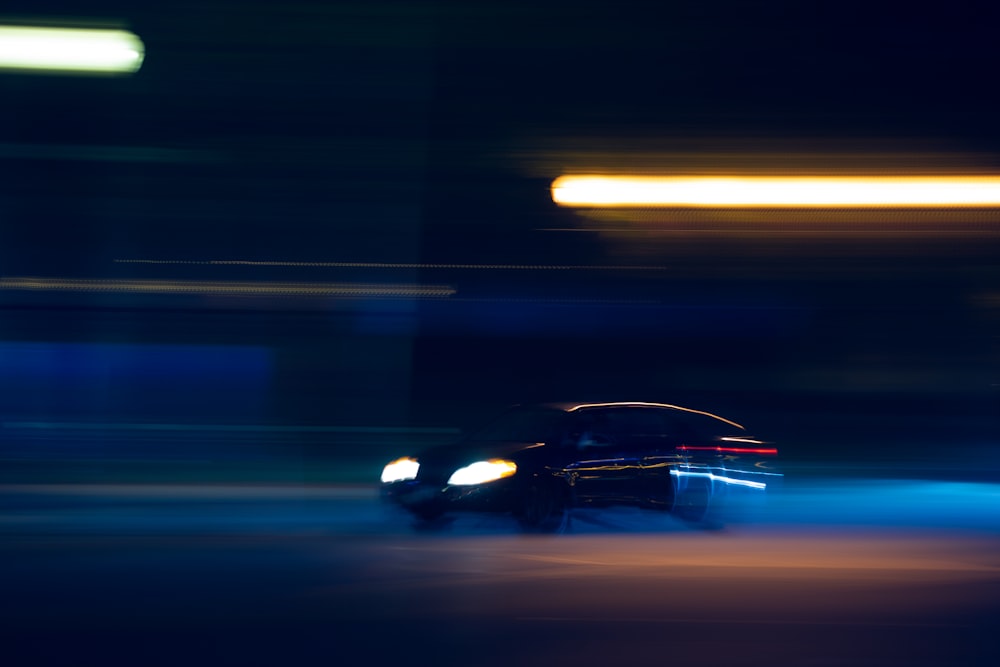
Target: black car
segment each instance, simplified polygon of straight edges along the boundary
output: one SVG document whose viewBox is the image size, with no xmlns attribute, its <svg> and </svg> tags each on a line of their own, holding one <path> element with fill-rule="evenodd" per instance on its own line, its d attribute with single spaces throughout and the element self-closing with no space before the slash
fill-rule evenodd
<svg viewBox="0 0 1000 667">
<path fill-rule="evenodd" d="M 667 510 L 688 521 L 702 521 L 718 498 L 737 490 L 760 494 L 782 477 L 773 466 L 778 450 L 748 435 L 742 425 L 707 412 L 660 403 L 617 402 L 609 403 L 553 404 L 514 407 L 480 430 L 456 444 L 436 447 L 390 462 L 381 475 L 383 497 L 430 521 L 452 510 L 510 512 L 529 530 L 553 530 L 563 525 L 568 510 L 574 507 L 628 505 Z"/>
</svg>

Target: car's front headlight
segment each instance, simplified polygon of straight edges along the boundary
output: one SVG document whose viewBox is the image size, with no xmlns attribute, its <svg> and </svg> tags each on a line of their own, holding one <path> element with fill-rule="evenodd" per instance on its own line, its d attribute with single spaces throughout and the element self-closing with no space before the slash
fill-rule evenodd
<svg viewBox="0 0 1000 667">
<path fill-rule="evenodd" d="M 448 480 L 448 485 L 472 485 L 490 482 L 515 474 L 517 467 L 513 461 L 498 459 L 492 459 L 487 461 L 478 461 L 455 471 Z"/>
<path fill-rule="evenodd" d="M 419 468 L 419 464 L 417 460 L 409 457 L 404 457 L 393 461 L 386 465 L 383 470 L 381 476 L 381 482 L 386 483 L 415 479 Z"/>
</svg>

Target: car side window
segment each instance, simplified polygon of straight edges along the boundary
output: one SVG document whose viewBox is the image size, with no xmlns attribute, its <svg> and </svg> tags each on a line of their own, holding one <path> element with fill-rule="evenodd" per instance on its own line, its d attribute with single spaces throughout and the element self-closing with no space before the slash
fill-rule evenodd
<svg viewBox="0 0 1000 667">
<path fill-rule="evenodd" d="M 704 429 L 699 427 L 695 420 L 684 414 L 673 419 L 673 429 L 675 445 L 697 445 L 706 442 L 706 437 L 703 433 Z"/>
<path fill-rule="evenodd" d="M 493 441 L 530 442 L 548 442 L 558 430 L 559 424 L 563 417 L 563 413 L 555 410 L 515 408 L 504 413 L 492 422 L 483 427 L 478 431 L 469 436 L 468 440 L 487 442 Z"/>
<path fill-rule="evenodd" d="M 564 445 L 575 449 L 584 450 L 598 448 L 606 448 L 612 446 L 613 442 L 608 431 L 608 422 L 606 416 L 602 411 L 587 410 L 573 414 L 563 441 Z"/>
<path fill-rule="evenodd" d="M 603 410 L 586 410 L 575 414 L 563 443 L 582 450 L 615 448 L 635 450 L 656 449 L 676 440 L 676 429 L 667 416 L 660 410 L 641 408 L 614 408 Z"/>
</svg>

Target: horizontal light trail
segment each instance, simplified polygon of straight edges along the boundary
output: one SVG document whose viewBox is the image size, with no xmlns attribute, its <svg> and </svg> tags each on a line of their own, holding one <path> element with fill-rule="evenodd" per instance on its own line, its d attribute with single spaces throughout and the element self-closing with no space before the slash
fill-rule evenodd
<svg viewBox="0 0 1000 667">
<path fill-rule="evenodd" d="M 740 429 L 745 429 L 742 425 L 711 413 L 670 404 L 650 402 L 627 401 L 622 402 L 583 403 L 575 405 L 567 409 L 567 412 L 573 412 L 583 409 L 607 407 L 619 407 L 623 408 L 634 407 L 643 407 L 666 408 L 696 414 L 713 418 Z"/>
<path fill-rule="evenodd" d="M 133 146 L 105 144 L 66 144 L 15 142 L 0 142 L 0 158 L 5 159 L 46 161 L 50 160 L 110 162 L 167 163 L 202 163 L 223 161 L 220 156 L 209 151 L 171 148 L 155 146 Z"/>
<path fill-rule="evenodd" d="M 1000 230 L 992 229 L 960 229 L 946 228 L 938 229 L 906 228 L 892 229 L 884 227 L 872 229 L 859 229 L 855 227 L 848 229 L 791 229 L 785 228 L 773 229 L 753 229 L 744 227 L 738 230 L 739 235 L 768 236 L 818 236 L 857 237 L 902 236 L 928 238 L 937 237 L 991 237 L 1000 235 Z M 600 234 L 682 235 L 715 235 L 734 236 L 733 228 L 693 228 L 653 227 L 644 225 L 631 227 L 546 228 L 537 231 Z"/>
<path fill-rule="evenodd" d="M 712 177 L 568 175 L 556 178 L 551 187 L 553 201 L 559 205 L 575 207 L 783 208 L 954 207 L 1000 207 L 1000 176 L 952 176 L 788 177 L 753 176 Z"/>
<path fill-rule="evenodd" d="M 435 298 L 448 297 L 455 294 L 455 290 L 447 286 L 400 284 L 330 283 L 261 282 L 247 281 L 201 281 L 102 279 L 72 279 L 25 277 L 0 278 L 0 289 L 13 290 L 108 292 L 113 293 L 185 294 L 248 296 L 276 296 L 382 298 Z"/>
<path fill-rule="evenodd" d="M 701 450 L 702 451 L 710 451 L 730 453 L 751 453 L 772 455 L 776 455 L 779 451 L 775 448 L 750 448 L 732 447 L 710 446 L 688 446 L 685 445 L 677 447 L 678 450 L 691 451 Z"/>
<path fill-rule="evenodd" d="M 133 33 L 123 30 L 39 27 L 3 25 L 0 29 L 0 69 L 27 71 L 42 71 L 72 73 L 134 73 L 141 67 L 145 50 L 142 41 Z"/>
<path fill-rule="evenodd" d="M 645 271 L 658 270 L 666 270 L 672 267 L 662 266 L 598 265 L 563 265 L 440 263 L 367 262 L 322 262 L 263 260 L 203 260 L 149 259 L 137 258 L 135 259 L 114 259 L 114 263 L 131 264 L 176 265 L 254 266 L 265 267 L 316 268 L 365 268 L 388 269 L 454 269 L 477 270 L 543 270 L 564 271 L 587 270 L 641 270 Z"/>
<path fill-rule="evenodd" d="M 444 435 L 455 435 L 461 432 L 460 428 L 452 427 L 333 426 L 252 424 L 144 423 L 98 422 L 50 422 L 28 421 L 8 421 L 0 423 L 0 427 L 7 429 L 50 430 L 97 430 L 231 432 L 294 433 L 381 434 L 397 436 L 419 434 Z"/>
<path fill-rule="evenodd" d="M 767 483 L 736 479 L 726 476 L 709 473 L 685 471 L 671 470 L 671 474 L 679 477 L 683 476 L 700 477 L 733 485 L 745 486 L 757 489 L 766 489 Z"/>
<path fill-rule="evenodd" d="M 759 469 L 755 469 L 753 470 L 740 470 L 739 473 L 745 475 L 779 477 L 784 477 L 784 473 L 767 472 Z M 724 466 L 706 466 L 700 469 L 708 471 L 719 471 L 724 475 L 730 472 L 731 470 Z"/>
</svg>

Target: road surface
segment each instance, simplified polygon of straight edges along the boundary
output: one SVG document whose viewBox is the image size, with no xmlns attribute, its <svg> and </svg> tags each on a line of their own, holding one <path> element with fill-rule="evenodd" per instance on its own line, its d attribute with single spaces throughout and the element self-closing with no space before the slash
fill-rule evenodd
<svg viewBox="0 0 1000 667">
<path fill-rule="evenodd" d="M 445 665 L 1000 665 L 1000 485 L 984 482 L 814 478 L 790 484 L 752 517 L 722 528 L 694 529 L 662 514 L 623 509 L 576 514 L 566 534 L 525 537 L 508 518 L 466 516 L 425 531 L 380 504 L 373 486 L 8 485 L 3 488 L 0 619 L 5 665 L 93 664 L 132 665 L 424 664 Z"/>
</svg>

